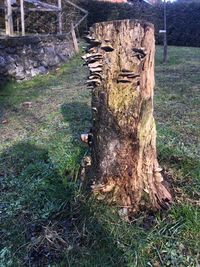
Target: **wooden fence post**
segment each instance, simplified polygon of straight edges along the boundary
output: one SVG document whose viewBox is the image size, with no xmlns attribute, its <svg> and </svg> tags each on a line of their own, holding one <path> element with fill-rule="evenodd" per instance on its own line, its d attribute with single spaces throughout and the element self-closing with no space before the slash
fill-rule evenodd
<svg viewBox="0 0 200 267">
<path fill-rule="evenodd" d="M 21 18 L 21 24 L 22 36 L 26 35 L 25 34 L 25 26 L 24 11 L 24 0 L 20 0 L 20 4 Z"/>
<path fill-rule="evenodd" d="M 73 41 L 74 47 L 76 53 L 79 53 L 79 48 L 76 35 L 73 22 L 71 24 L 71 32 Z"/>
<path fill-rule="evenodd" d="M 58 22 L 59 26 L 58 24 L 59 30 L 59 34 L 62 34 L 62 10 L 61 12 L 62 8 L 62 0 L 58 0 L 58 7 L 60 10 L 58 14 Z"/>
<path fill-rule="evenodd" d="M 12 11 L 11 0 L 5 0 L 6 8 L 5 21 L 6 31 L 6 35 L 12 36 L 13 34 L 13 24 Z"/>
</svg>

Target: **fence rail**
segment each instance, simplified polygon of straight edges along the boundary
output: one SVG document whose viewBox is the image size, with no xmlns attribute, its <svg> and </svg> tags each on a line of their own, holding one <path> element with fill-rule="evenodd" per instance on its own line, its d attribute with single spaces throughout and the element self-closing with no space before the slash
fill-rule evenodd
<svg viewBox="0 0 200 267">
<path fill-rule="evenodd" d="M 3 35 L 12 37 L 13 36 L 19 36 L 41 34 L 59 34 L 68 33 L 72 32 L 72 24 L 73 26 L 73 30 L 77 29 L 80 25 L 88 16 L 88 12 L 84 9 L 72 2 L 68 0 L 58 0 L 57 5 L 54 5 L 42 2 L 38 0 L 20 0 L 20 5 L 16 5 L 11 4 L 11 0 L 6 0 L 6 5 L 0 5 L 0 13 L 2 14 L 0 18 L 0 35 L 3 36 Z M 70 11 L 67 7 L 67 5 L 72 7 Z"/>
</svg>

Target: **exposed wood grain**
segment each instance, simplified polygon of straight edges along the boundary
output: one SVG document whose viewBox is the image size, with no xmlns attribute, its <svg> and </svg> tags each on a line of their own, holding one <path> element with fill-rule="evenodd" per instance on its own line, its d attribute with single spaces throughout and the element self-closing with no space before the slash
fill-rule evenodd
<svg viewBox="0 0 200 267">
<path fill-rule="evenodd" d="M 90 77 L 88 81 L 89 86 L 93 85 L 92 96 L 93 124 L 91 131 L 93 135 L 92 150 L 93 169 L 95 180 L 92 188 L 96 195 L 102 200 L 103 198 L 124 208 L 127 214 L 132 213 L 144 208 L 155 209 L 167 208 L 171 202 L 171 195 L 164 185 L 160 167 L 157 160 L 156 143 L 156 129 L 153 114 L 154 70 L 154 55 L 155 51 L 154 30 L 153 25 L 142 21 L 132 20 L 126 20 L 122 21 L 115 21 L 95 24 L 90 30 L 90 34 L 86 37 L 90 44 L 88 49 L 92 51 L 83 57 L 90 69 Z M 97 71 L 95 68 L 101 73 L 101 77 L 96 77 Z M 93 40 L 99 40 L 94 46 Z"/>
</svg>

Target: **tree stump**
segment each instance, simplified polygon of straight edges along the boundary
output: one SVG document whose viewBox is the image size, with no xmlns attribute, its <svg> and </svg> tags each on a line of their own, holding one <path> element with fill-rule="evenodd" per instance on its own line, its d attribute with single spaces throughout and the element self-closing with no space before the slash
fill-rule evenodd
<svg viewBox="0 0 200 267">
<path fill-rule="evenodd" d="M 89 43 L 87 53 L 83 58 L 91 71 L 87 83 L 92 90 L 92 102 L 93 126 L 89 134 L 87 139 L 92 151 L 92 164 L 94 179 L 92 189 L 99 199 L 104 199 L 119 206 L 124 215 L 137 212 L 138 210 L 146 208 L 155 210 L 168 207 L 171 202 L 171 196 L 168 190 L 165 186 L 159 165 L 157 160 L 156 143 L 156 130 L 153 112 L 154 70 L 154 56 L 155 52 L 154 29 L 153 25 L 144 21 L 132 20 L 124 20 L 120 21 L 115 21 L 98 23 L 93 26 L 86 38 Z"/>
</svg>

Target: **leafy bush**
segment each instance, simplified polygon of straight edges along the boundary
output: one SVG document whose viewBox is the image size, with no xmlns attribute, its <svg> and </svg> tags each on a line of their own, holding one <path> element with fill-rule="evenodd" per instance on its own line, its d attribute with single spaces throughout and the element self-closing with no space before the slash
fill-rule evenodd
<svg viewBox="0 0 200 267">
<path fill-rule="evenodd" d="M 88 27 L 97 22 L 121 19 L 143 19 L 149 21 L 153 23 L 155 27 L 155 31 L 156 39 L 157 44 L 162 44 L 163 36 L 159 32 L 160 29 L 163 29 L 163 3 L 152 6 L 144 2 L 138 1 L 139 0 L 132 1 L 132 5 L 128 4 L 120 4 L 105 2 L 101 2 L 94 0 L 90 1 L 86 0 L 80 0 L 81 5 L 87 10 L 89 11 L 88 22 Z M 199 46 L 200 42 L 200 22 L 199 18 L 200 10 L 200 3 L 196 2 L 190 3 L 184 3 L 176 2 L 174 3 L 167 3 L 167 20 L 168 42 L 169 45 L 187 46 Z"/>
</svg>

